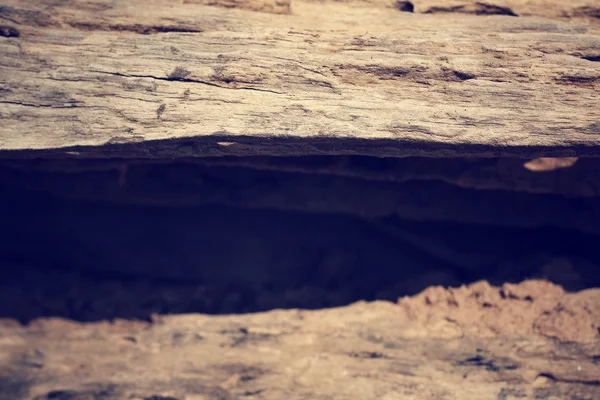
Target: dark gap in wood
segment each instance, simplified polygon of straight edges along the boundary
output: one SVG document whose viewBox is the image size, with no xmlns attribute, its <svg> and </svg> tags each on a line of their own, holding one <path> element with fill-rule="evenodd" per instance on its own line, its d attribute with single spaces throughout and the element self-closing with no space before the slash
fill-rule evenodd
<svg viewBox="0 0 600 400">
<path fill-rule="evenodd" d="M 521 165 L 521 160 L 379 159 L 366 157 L 234 158 L 208 160 L 23 160 L 3 161 L 0 166 L 0 183 L 6 191 L 1 200 L 3 227 L 0 240 L 1 293 L 11 298 L 1 300 L 0 316 L 16 318 L 25 322 L 40 316 L 58 316 L 85 321 L 117 318 L 148 319 L 152 313 L 243 313 L 280 308 L 318 308 L 338 306 L 361 300 L 390 300 L 416 293 L 432 285 L 456 286 L 484 279 L 496 285 L 533 278 L 552 280 L 570 291 L 600 286 L 599 257 L 595 247 L 600 237 L 592 232 L 597 223 L 589 212 L 597 208 L 595 196 L 525 193 L 520 190 L 468 188 L 441 181 L 440 171 L 454 172 L 447 176 L 463 176 L 488 165 Z M 542 179 L 570 172 L 568 168 L 548 173 L 527 172 L 527 176 Z M 595 160 L 571 166 L 591 171 Z M 499 176 L 487 175 L 488 184 Z M 413 171 L 403 178 L 401 171 Z"/>
</svg>

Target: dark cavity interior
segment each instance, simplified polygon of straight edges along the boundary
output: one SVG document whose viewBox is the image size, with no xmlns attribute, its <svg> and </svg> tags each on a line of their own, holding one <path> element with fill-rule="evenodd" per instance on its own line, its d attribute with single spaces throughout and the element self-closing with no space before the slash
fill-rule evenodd
<svg viewBox="0 0 600 400">
<path fill-rule="evenodd" d="M 457 286 L 484 279 L 495 285 L 527 279 L 548 279 L 571 291 L 600 286 L 600 254 L 597 250 L 600 228 L 600 207 L 596 196 L 595 163 L 585 160 L 570 168 L 547 172 L 525 171 L 522 160 L 390 159 L 351 157 L 249 158 L 177 161 L 159 160 L 13 160 L 1 162 L 0 317 L 16 318 L 24 323 L 41 316 L 56 316 L 85 321 L 120 318 L 148 319 L 154 313 L 246 313 L 281 308 L 319 308 L 340 306 L 361 300 L 395 300 L 402 296 L 416 294 L 430 285 Z"/>
</svg>

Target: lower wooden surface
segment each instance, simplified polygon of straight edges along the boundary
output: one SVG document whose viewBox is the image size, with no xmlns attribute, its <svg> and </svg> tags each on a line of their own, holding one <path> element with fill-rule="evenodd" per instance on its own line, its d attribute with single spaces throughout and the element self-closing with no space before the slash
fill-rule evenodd
<svg viewBox="0 0 600 400">
<path fill-rule="evenodd" d="M 396 304 L 384 302 L 367 303 L 361 302 L 346 307 L 314 311 L 287 310 L 255 314 L 214 316 L 194 315 L 154 316 L 150 322 L 120 320 L 85 324 L 58 319 L 39 319 L 25 327 L 9 320 L 0 323 L 0 400 L 38 399 L 129 399 L 162 400 L 239 399 L 596 399 L 600 396 L 599 290 L 590 290 L 566 295 L 560 287 L 539 280 L 498 288 L 482 283 L 451 290 L 432 288 L 413 298 L 403 298 Z"/>
</svg>

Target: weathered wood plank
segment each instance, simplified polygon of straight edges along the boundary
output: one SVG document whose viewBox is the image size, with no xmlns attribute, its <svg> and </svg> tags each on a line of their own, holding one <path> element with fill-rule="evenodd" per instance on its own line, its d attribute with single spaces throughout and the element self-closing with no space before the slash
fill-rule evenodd
<svg viewBox="0 0 600 400">
<path fill-rule="evenodd" d="M 152 324 L 118 320 L 112 323 L 80 324 L 57 319 L 42 319 L 24 327 L 6 322 L 0 325 L 0 399 L 159 399 L 163 400 L 234 399 L 430 399 L 508 399 L 521 398 L 552 399 L 597 399 L 600 394 L 599 342 L 593 337 L 596 326 L 584 325 L 598 315 L 598 290 L 565 295 L 559 287 L 538 282 L 496 288 L 483 283 L 452 290 L 434 289 L 416 297 L 401 299 L 398 305 L 380 302 L 320 311 L 276 311 L 258 314 L 223 316 L 192 315 L 155 317 Z"/>
<path fill-rule="evenodd" d="M 30 2 L 6 0 L 0 11 L 0 20 L 12 33 L 0 38 L 0 148 L 4 157 L 23 156 L 17 151 L 30 149 L 77 152 L 85 156 L 182 157 L 204 155 L 234 155 L 365 154 L 382 156 L 431 155 L 529 156 L 534 155 L 598 155 L 600 129 L 600 32 L 592 3 L 578 0 L 566 9 L 554 2 L 529 3 L 520 10 L 516 1 L 499 4 L 519 14 L 544 15 L 544 6 L 550 3 L 548 19 L 535 16 L 484 15 L 480 12 L 427 13 L 419 6 L 416 14 L 367 3 L 295 2 L 288 11 L 241 6 L 246 10 L 163 0 L 144 1 L 130 0 L 86 2 L 38 0 Z M 577 7 L 588 7 L 586 16 L 573 16 Z M 454 3 L 441 2 L 440 7 L 454 7 Z M 467 9 L 482 6 L 469 2 Z"/>
</svg>

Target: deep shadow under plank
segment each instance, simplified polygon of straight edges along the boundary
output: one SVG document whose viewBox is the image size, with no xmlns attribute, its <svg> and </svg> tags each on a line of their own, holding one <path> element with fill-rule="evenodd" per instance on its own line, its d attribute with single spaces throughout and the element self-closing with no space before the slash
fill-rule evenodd
<svg viewBox="0 0 600 400">
<path fill-rule="evenodd" d="M 218 206 L 178 207 L 123 206 L 62 200 L 27 191 L 15 192 L 2 200 L 3 226 L 0 248 L 0 317 L 15 318 L 23 322 L 42 316 L 59 316 L 83 321 L 120 318 L 147 319 L 153 313 L 243 313 L 280 308 L 320 308 L 344 305 L 360 300 L 395 300 L 400 296 L 414 294 L 431 285 L 455 286 L 483 279 L 498 284 L 537 277 L 551 280 L 572 291 L 600 285 L 599 256 L 592 248 L 598 237 L 563 229 L 503 228 L 439 222 L 413 222 L 392 218 L 370 221 L 351 216 L 244 209 Z"/>
</svg>

